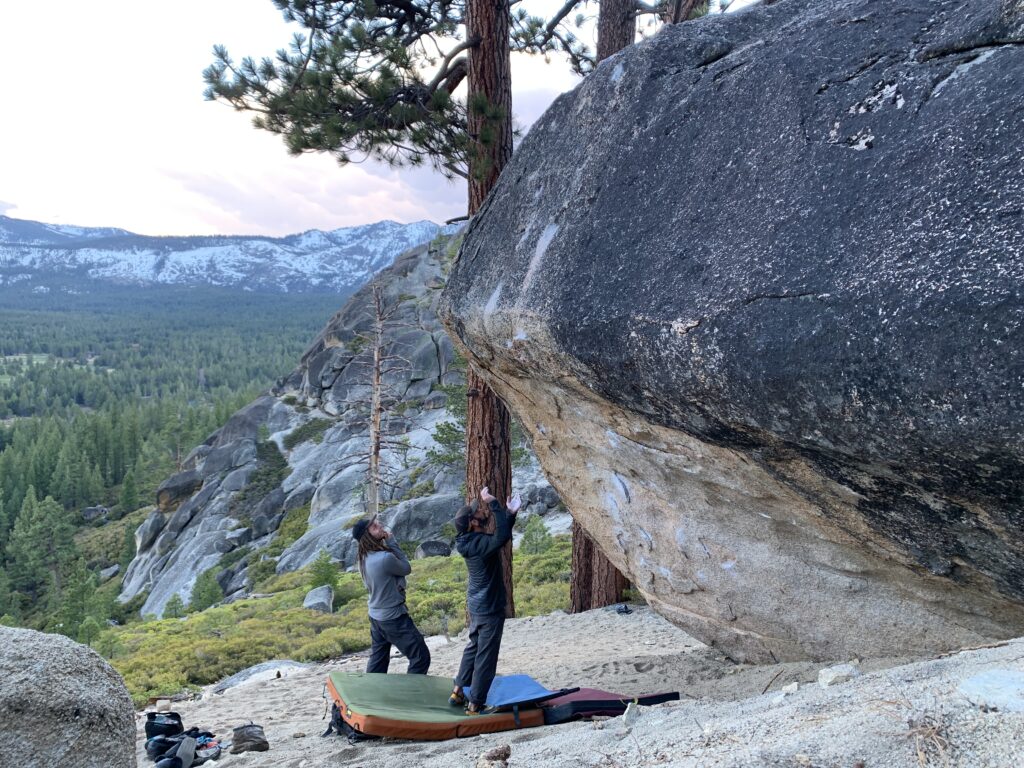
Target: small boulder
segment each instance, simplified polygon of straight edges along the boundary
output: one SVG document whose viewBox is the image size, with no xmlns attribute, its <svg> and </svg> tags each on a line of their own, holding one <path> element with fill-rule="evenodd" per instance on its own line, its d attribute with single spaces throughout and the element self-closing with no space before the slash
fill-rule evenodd
<svg viewBox="0 0 1024 768">
<path fill-rule="evenodd" d="M 446 393 L 442 391 L 431 391 L 424 399 L 422 403 L 422 408 L 425 410 L 432 410 L 446 407 L 448 398 Z"/>
<path fill-rule="evenodd" d="M 0 626 L 0 721 L 3 725 L 3 737 L 0 741 L 0 766 L 52 766 L 73 765 L 77 768 L 135 768 L 135 730 L 133 703 L 121 677 L 94 651 L 63 636 Z"/>
<path fill-rule="evenodd" d="M 105 582 L 114 577 L 120 573 L 120 564 L 115 564 L 100 571 L 99 576 L 101 582 Z"/>
<path fill-rule="evenodd" d="M 309 609 L 329 614 L 333 612 L 333 602 L 334 592 L 332 587 L 328 585 L 324 585 L 315 588 L 306 594 L 303 603 L 303 607 Z"/>
<path fill-rule="evenodd" d="M 834 666 L 820 670 L 818 676 L 818 683 L 821 688 L 826 688 L 837 684 L 844 683 L 860 675 L 860 671 L 855 664 L 848 663 Z"/>
<path fill-rule="evenodd" d="M 507 744 L 503 744 L 492 748 L 481 754 L 478 758 L 476 764 L 476 768 L 506 768 L 509 759 L 511 755 L 511 747 Z"/>
<path fill-rule="evenodd" d="M 92 522 L 99 519 L 107 520 L 110 510 L 104 506 L 98 505 L 84 508 L 81 513 L 83 520 L 87 522 Z"/>
<path fill-rule="evenodd" d="M 451 547 L 445 542 L 433 540 L 428 540 L 420 543 L 414 554 L 415 559 L 422 559 L 428 557 L 447 557 L 451 555 Z"/>
</svg>

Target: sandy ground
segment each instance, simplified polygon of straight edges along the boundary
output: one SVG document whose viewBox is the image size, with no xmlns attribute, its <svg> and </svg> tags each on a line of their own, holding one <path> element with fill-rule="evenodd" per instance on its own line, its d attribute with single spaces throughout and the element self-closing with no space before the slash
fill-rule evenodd
<svg viewBox="0 0 1024 768">
<path fill-rule="evenodd" d="M 881 660 L 861 662 L 861 677 L 823 690 L 815 681 L 823 664 L 806 662 L 754 667 L 735 665 L 642 606 L 629 615 L 619 615 L 612 609 L 511 620 L 506 626 L 498 674 L 527 673 L 551 688 L 580 685 L 635 695 L 671 690 L 680 691 L 683 700 L 643 710 L 630 729 L 619 718 L 593 723 L 575 723 L 440 742 L 381 741 L 350 745 L 340 736 L 319 737 L 327 726 L 324 681 L 329 671 L 362 671 L 366 658 L 359 656 L 302 669 L 283 669 L 281 678 L 263 675 L 216 695 L 208 690 L 200 700 L 173 703 L 188 727 L 196 725 L 230 739 L 231 728 L 251 721 L 263 725 L 272 749 L 265 753 L 224 754 L 219 766 L 309 768 L 324 766 L 474 766 L 480 754 L 501 743 L 512 746 L 510 766 L 784 766 L 822 768 L 955 766 L 959 768 L 1017 768 L 1024 765 L 1024 713 L 981 711 L 956 690 L 962 680 L 983 670 L 1024 670 L 1024 639 L 929 661 Z M 457 668 L 463 641 L 429 638 L 433 658 L 430 674 L 451 676 Z M 140 717 L 138 748 L 139 765 L 148 765 Z M 394 658 L 391 671 L 404 672 L 405 659 Z M 780 691 L 796 681 L 800 690 L 784 694 Z"/>
</svg>

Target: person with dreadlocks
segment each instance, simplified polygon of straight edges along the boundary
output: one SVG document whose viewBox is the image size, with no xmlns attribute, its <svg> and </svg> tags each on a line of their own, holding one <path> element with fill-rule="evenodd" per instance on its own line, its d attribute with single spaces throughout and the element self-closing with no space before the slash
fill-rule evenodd
<svg viewBox="0 0 1024 768">
<path fill-rule="evenodd" d="M 522 504 L 519 493 L 509 497 L 504 507 L 484 486 L 480 492 L 480 501 L 462 507 L 456 515 L 454 522 L 457 533 L 456 548 L 467 563 L 467 609 L 469 620 L 469 641 L 464 651 L 449 702 L 453 706 L 464 706 L 467 715 L 478 715 L 484 712 L 488 693 L 495 675 L 505 619 L 507 597 L 503 579 L 501 551 L 505 543 L 512 538 L 512 528 Z"/>
<path fill-rule="evenodd" d="M 358 564 L 364 583 L 369 591 L 368 610 L 371 628 L 371 648 L 366 673 L 387 673 L 393 644 L 408 658 L 408 674 L 426 674 L 432 659 L 423 637 L 408 614 L 406 603 L 406 576 L 411 573 L 411 564 L 392 534 L 375 519 L 357 521 L 351 533 L 358 544 Z"/>
</svg>

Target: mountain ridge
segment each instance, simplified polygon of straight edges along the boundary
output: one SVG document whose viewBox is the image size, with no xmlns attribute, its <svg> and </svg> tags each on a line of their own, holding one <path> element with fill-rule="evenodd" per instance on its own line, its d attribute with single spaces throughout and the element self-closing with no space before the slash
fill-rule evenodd
<svg viewBox="0 0 1024 768">
<path fill-rule="evenodd" d="M 287 292 L 332 291 L 350 293 L 405 250 L 431 239 L 446 228 L 428 221 L 403 224 L 389 220 L 325 231 L 314 229 L 279 237 L 252 235 L 149 236 L 109 227 L 94 228 L 49 224 L 0 216 L 0 287 L 60 276 L 75 279 L 77 288 L 83 279 L 109 283 L 147 285 L 210 285 Z"/>
</svg>

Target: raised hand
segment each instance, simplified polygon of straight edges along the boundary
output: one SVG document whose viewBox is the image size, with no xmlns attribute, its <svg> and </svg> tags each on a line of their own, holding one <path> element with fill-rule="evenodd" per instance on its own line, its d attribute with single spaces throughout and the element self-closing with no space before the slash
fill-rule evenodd
<svg viewBox="0 0 1024 768">
<path fill-rule="evenodd" d="M 515 493 L 507 499 L 506 507 L 510 513 L 514 515 L 518 513 L 522 506 L 522 501 L 519 494 Z"/>
<path fill-rule="evenodd" d="M 489 504 L 491 501 L 496 500 L 494 496 L 490 494 L 488 486 L 484 486 L 480 492 L 480 498 L 485 504 Z"/>
</svg>

